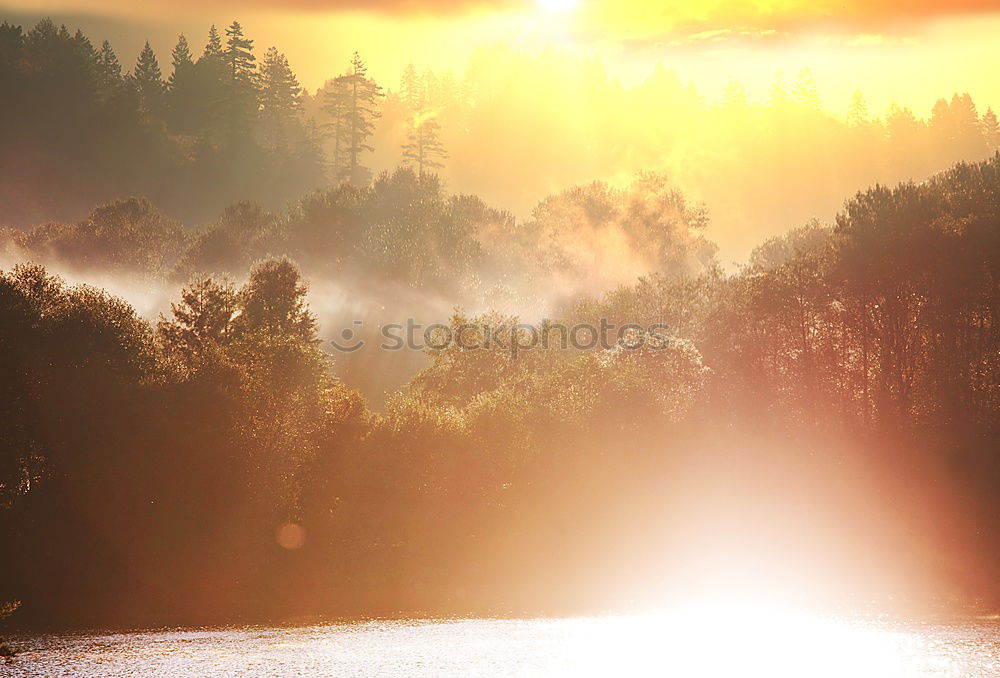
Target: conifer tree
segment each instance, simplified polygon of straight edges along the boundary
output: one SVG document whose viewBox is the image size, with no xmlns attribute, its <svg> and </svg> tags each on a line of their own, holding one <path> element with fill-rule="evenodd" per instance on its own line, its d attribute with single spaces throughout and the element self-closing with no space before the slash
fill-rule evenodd
<svg viewBox="0 0 1000 678">
<path fill-rule="evenodd" d="M 234 21 L 226 30 L 227 41 L 222 57 L 228 72 L 228 80 L 226 84 L 227 114 L 226 130 L 229 136 L 230 143 L 250 132 L 257 109 L 256 73 L 255 58 L 252 53 L 253 41 L 245 37 L 241 26 L 238 21 Z"/>
<path fill-rule="evenodd" d="M 288 145 L 290 130 L 298 123 L 297 116 L 300 103 L 299 98 L 302 90 L 284 55 L 272 46 L 266 53 L 261 68 L 261 108 L 267 141 L 274 149 Z"/>
<path fill-rule="evenodd" d="M 848 114 L 847 121 L 849 126 L 857 128 L 867 126 L 870 122 L 870 113 L 865 98 L 860 90 L 856 90 L 853 94 L 851 102 L 848 109 Z"/>
<path fill-rule="evenodd" d="M 188 74 L 188 70 L 194 66 L 188 42 L 183 33 L 178 36 L 178 41 L 172 53 L 172 60 L 173 72 L 168 80 L 168 87 L 175 88 L 178 77 L 183 77 Z"/>
<path fill-rule="evenodd" d="M 99 79 L 104 90 L 109 93 L 117 90 L 123 85 L 122 69 L 116 54 L 113 49 L 109 41 L 105 40 L 96 55 Z"/>
<path fill-rule="evenodd" d="M 400 85 L 400 98 L 402 102 L 411 111 L 415 110 L 420 103 L 424 98 L 424 89 L 416 70 L 412 62 L 407 64 L 402 75 Z"/>
<path fill-rule="evenodd" d="M 355 51 L 350 72 L 335 81 L 332 93 L 328 94 L 326 107 L 337 115 L 334 121 L 336 151 L 334 160 L 337 179 L 360 185 L 366 184 L 370 179 L 370 170 L 361 164 L 362 152 L 375 150 L 367 141 L 374 132 L 375 122 L 381 115 L 377 108 L 379 99 L 384 96 L 382 88 L 367 76 L 367 69 L 359 54 Z"/>
<path fill-rule="evenodd" d="M 147 40 L 140 53 L 134 71 L 134 77 L 139 99 L 140 106 L 147 114 L 158 114 L 161 110 L 165 85 L 155 54 Z"/>
<path fill-rule="evenodd" d="M 201 105 L 197 81 L 196 67 L 193 61 L 188 42 L 184 35 L 180 34 L 172 55 L 173 72 L 167 82 L 166 105 L 169 121 L 174 128 L 184 132 L 194 132 L 198 126 L 198 115 Z"/>
<path fill-rule="evenodd" d="M 220 57 L 222 53 L 222 42 L 218 30 L 214 24 L 209 28 L 208 38 L 206 45 L 203 51 L 202 58 L 207 58 Z"/>
<path fill-rule="evenodd" d="M 419 176 L 423 176 L 426 171 L 443 167 L 443 160 L 448 157 L 440 138 L 440 125 L 434 117 L 423 113 L 411 120 L 407 143 L 403 145 L 403 164 L 414 168 Z"/>
<path fill-rule="evenodd" d="M 985 139 L 990 153 L 993 153 L 1000 149 L 1000 124 L 996 115 L 992 108 L 988 108 L 982 117 L 981 123 Z"/>
</svg>

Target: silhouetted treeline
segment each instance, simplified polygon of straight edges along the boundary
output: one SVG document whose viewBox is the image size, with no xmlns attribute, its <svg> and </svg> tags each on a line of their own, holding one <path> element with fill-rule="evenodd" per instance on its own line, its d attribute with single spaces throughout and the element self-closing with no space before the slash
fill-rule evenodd
<svg viewBox="0 0 1000 678">
<path fill-rule="evenodd" d="M 777 551 L 787 561 L 764 563 L 782 580 L 839 578 L 840 587 L 823 592 L 838 601 L 1000 598 L 995 575 L 1000 566 L 997 295 L 1000 246 L 1000 160 L 1000 154 L 985 163 L 960 165 L 926 183 L 873 188 L 850 199 L 833 227 L 812 224 L 759 246 L 746 269 L 727 277 L 712 265 L 712 249 L 698 233 L 699 213 L 650 176 L 622 193 L 597 184 L 545 200 L 525 228 L 571 271 L 576 239 L 559 236 L 612 223 L 642 243 L 661 272 L 601 297 L 577 298 L 562 315 L 566 321 L 667 322 L 674 336 L 639 350 L 559 350 L 559 341 L 513 358 L 500 340 L 489 350 L 431 349 L 428 365 L 377 414 L 347 385 L 331 377 L 300 272 L 287 258 L 257 262 L 242 287 L 219 277 L 195 277 L 155 328 L 122 301 L 87 286 L 69 287 L 37 266 L 23 265 L 0 276 L 0 390 L 3 574 L 0 599 L 22 599 L 21 623 L 62 624 L 195 622 L 317 614 L 363 615 L 581 611 L 626 599 L 644 601 L 691 583 L 675 566 L 700 562 L 707 529 L 745 551 L 737 566 L 759 576 L 754 559 Z M 432 179 L 403 171 L 366 189 L 342 188 L 314 195 L 279 221 L 250 206 L 235 207 L 223 217 L 260 225 L 238 233 L 267 235 L 311 214 L 350 221 L 384 208 L 430 209 L 435 216 L 461 214 L 462 199 L 440 197 Z M 162 270 L 178 231 L 139 200 L 111 207 L 135 216 L 126 232 L 150 252 L 149 270 Z M 366 250 L 340 239 L 351 230 L 330 233 L 329 252 L 386 252 L 413 266 L 425 263 L 427 237 L 376 239 Z M 451 326 L 475 333 L 516 321 L 497 313 L 469 318 L 457 311 Z M 471 242 L 487 237 L 496 217 L 473 202 Z M 435 200 L 378 200 L 379 191 L 416 191 Z M 86 223 L 72 232 L 80 245 L 106 231 Z M 99 248 L 126 252 L 132 241 L 115 235 Z M 396 224 L 391 212 L 361 224 Z M 398 271 L 416 284 L 425 268 Z M 250 250 L 228 265 L 242 265 L 259 251 Z"/>
<path fill-rule="evenodd" d="M 843 196 L 867 185 L 923 179 L 957 162 L 985 159 L 1000 147 L 1000 126 L 992 109 L 982 110 L 967 92 L 944 97 L 927 112 L 894 105 L 885 111 L 873 111 L 858 91 L 847 110 L 835 111 L 821 100 L 818 85 L 807 69 L 788 82 L 779 76 L 765 96 L 751 97 L 740 83 L 733 81 L 719 101 L 711 102 L 673 70 L 660 68 L 636 86 L 626 87 L 598 63 L 552 49 L 537 56 L 500 47 L 478 51 L 463 72 L 435 72 L 408 66 L 395 90 L 383 89 L 356 53 L 345 71 L 314 92 L 304 92 L 285 56 L 275 48 L 261 49 L 236 21 L 199 39 L 181 36 L 170 55 L 156 54 L 148 45 L 133 59 L 46 20 L 29 30 L 4 24 L 0 32 L 0 141 L 7 162 L 0 168 L 0 225 L 23 227 L 46 221 L 75 221 L 93 205 L 133 195 L 146 195 L 167 215 L 192 226 L 211 221 L 225 205 L 251 199 L 272 210 L 315 188 L 346 182 L 363 187 L 378 173 L 405 163 L 419 176 L 435 169 L 452 191 L 477 195 L 523 216 L 545 193 L 598 178 L 608 181 L 650 169 L 668 173 L 687 194 L 712 206 L 718 228 L 716 239 L 730 257 L 743 258 L 756 243 L 757 234 L 778 234 L 786 224 L 836 212 Z"/>
<path fill-rule="evenodd" d="M 74 34 L 46 19 L 27 32 L 5 22 L 0 28 L 0 144 L 7 160 L 0 169 L 0 217 L 6 225 L 17 225 L 50 219 L 72 219 L 95 203 L 132 194 L 148 195 L 174 216 L 197 221 L 229 202 L 253 196 L 267 205 L 282 205 L 287 199 L 324 184 L 326 174 L 319 129 L 301 114 L 301 89 L 284 55 L 273 48 L 255 56 L 253 44 L 236 21 L 221 33 L 213 26 L 200 54 L 181 35 L 168 63 L 146 44 L 135 61 L 117 54 L 107 41 L 96 47 L 80 30 Z"/>
<path fill-rule="evenodd" d="M 272 212 L 255 202 L 244 201 L 226 207 L 216 221 L 198 229 L 186 229 L 163 215 L 147 199 L 129 198 L 102 205 L 77 223 L 43 223 L 26 230 L 0 229 L 0 245 L 11 259 L 25 258 L 82 273 L 106 272 L 137 274 L 162 281 L 183 282 L 195 274 L 243 274 L 254 261 L 270 256 L 292 256 L 311 277 L 376 286 L 398 285 L 429 294 L 445 294 L 457 304 L 490 297 L 492 304 L 533 295 L 551 297 L 553 284 L 567 294 L 598 290 L 651 269 L 676 275 L 695 274 L 715 265 L 715 247 L 702 233 L 708 221 L 705 208 L 691 204 L 660 175 L 646 173 L 625 189 L 614 189 L 600 182 L 570 189 L 541 201 L 527 220 L 516 221 L 510 213 L 488 206 L 479 197 L 449 194 L 436 175 L 401 168 L 361 187 L 346 183 L 311 193 L 291 203 L 286 213 Z"/>
</svg>

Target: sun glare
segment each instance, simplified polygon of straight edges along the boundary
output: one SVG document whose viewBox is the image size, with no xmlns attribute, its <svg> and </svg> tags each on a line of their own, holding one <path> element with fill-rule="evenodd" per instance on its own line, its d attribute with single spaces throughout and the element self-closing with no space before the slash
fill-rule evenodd
<svg viewBox="0 0 1000 678">
<path fill-rule="evenodd" d="M 578 4 L 579 0 L 536 0 L 541 8 L 549 12 L 558 13 L 566 12 L 574 8 Z"/>
</svg>

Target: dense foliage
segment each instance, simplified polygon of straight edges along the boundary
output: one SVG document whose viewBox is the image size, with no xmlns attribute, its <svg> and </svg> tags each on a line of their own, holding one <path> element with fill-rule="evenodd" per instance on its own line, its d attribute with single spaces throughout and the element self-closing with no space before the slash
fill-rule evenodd
<svg viewBox="0 0 1000 678">
<path fill-rule="evenodd" d="M 121 300 L 88 286 L 69 286 L 37 265 L 21 265 L 0 275 L 0 487 L 4 575 L 0 598 L 25 600 L 20 618 L 40 623 L 141 623 L 297 615 L 579 610 L 600 606 L 609 580 L 638 592 L 664 585 L 672 553 L 685 554 L 684 469 L 706 463 L 715 477 L 733 471 L 731 492 L 772 493 L 785 513 L 818 488 L 834 492 L 831 475 L 863 467 L 913 530 L 886 540 L 876 499 L 834 495 L 838 522 L 889 571 L 934 552 L 933 574 L 956 596 L 995 595 L 1000 556 L 998 430 L 997 272 L 1000 268 L 1000 155 L 981 164 L 960 164 L 926 183 L 873 188 L 850 199 L 833 227 L 811 224 L 759 246 L 747 267 L 732 276 L 719 272 L 701 232 L 705 216 L 655 177 L 643 177 L 627 192 L 596 184 L 550 198 L 522 225 L 472 199 L 445 195 L 433 177 L 403 170 L 364 187 L 343 186 L 306 197 L 283 216 L 244 202 L 230 207 L 210 229 L 189 236 L 141 199 L 107 204 L 78 225 L 43 225 L 17 238 L 29 253 L 56 252 L 83 265 L 165 276 L 196 274 L 155 327 Z M 552 281 L 599 269 L 623 251 L 644 253 L 654 273 L 599 297 L 575 292 L 563 320 L 670 325 L 672 336 L 640 349 L 562 350 L 557 342 L 513 358 L 504 348 L 430 348 L 427 366 L 375 413 L 360 394 L 332 376 L 302 275 L 285 253 L 328 275 L 358 272 L 452 295 L 485 270 Z M 454 314 L 452 331 L 506 327 L 510 338 L 516 317 Z M 934 533 L 923 510 L 955 511 L 946 534 Z M 889 595 L 918 596 L 926 589 L 890 578 Z M 580 260 L 583 235 L 605 244 L 611 233 L 619 249 L 594 247 Z M 819 562 L 831 546 L 807 539 L 798 545 Z M 239 286 L 217 273 L 248 268 L 247 282 Z M 503 258 L 505 240 L 518 267 Z"/>
</svg>

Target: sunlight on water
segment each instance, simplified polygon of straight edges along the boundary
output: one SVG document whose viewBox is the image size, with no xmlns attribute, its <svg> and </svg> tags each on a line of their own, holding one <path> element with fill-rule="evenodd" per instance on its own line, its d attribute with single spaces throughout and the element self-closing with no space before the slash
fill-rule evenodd
<svg viewBox="0 0 1000 678">
<path fill-rule="evenodd" d="M 18 638 L 22 653 L 7 673 L 18 676 L 288 676 L 641 676 L 809 678 L 983 677 L 1000 675 L 1000 623 L 996 619 L 930 624 L 841 621 L 827 618 L 750 608 L 708 607 L 655 615 L 555 620 L 475 620 L 378 622 L 286 628 L 249 628 L 150 632 L 108 635 L 69 635 Z"/>
</svg>

